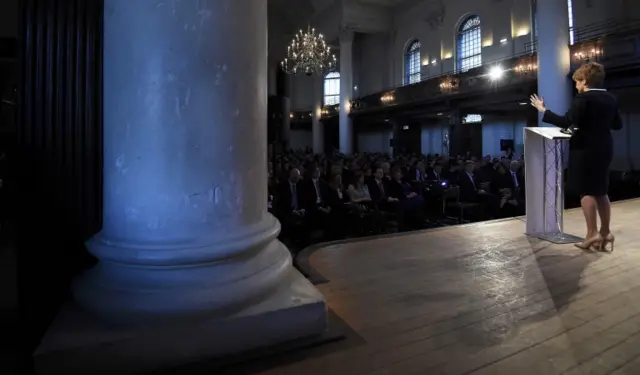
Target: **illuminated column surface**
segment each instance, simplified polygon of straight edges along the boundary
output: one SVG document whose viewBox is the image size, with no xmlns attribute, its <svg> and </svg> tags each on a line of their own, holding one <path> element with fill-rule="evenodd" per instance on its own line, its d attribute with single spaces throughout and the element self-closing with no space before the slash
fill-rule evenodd
<svg viewBox="0 0 640 375">
<path fill-rule="evenodd" d="M 538 94 L 545 99 L 546 107 L 555 112 L 564 114 L 568 109 L 572 94 L 571 80 L 568 76 L 570 72 L 569 29 L 568 16 L 568 6 L 566 0 L 537 0 L 538 33 L 537 44 L 538 68 Z M 539 114 L 539 124 L 549 126 L 541 123 L 542 114 Z"/>
<path fill-rule="evenodd" d="M 105 0 L 104 24 L 104 197 L 103 230 L 87 243 L 89 251 L 101 261 L 74 284 L 74 295 L 78 305 L 104 319 L 129 327 L 196 317 L 209 322 L 206 355 L 230 352 L 321 333 L 325 326 L 325 306 L 322 297 L 312 285 L 293 268 L 289 251 L 277 238 L 281 226 L 267 210 L 267 2 L 263 0 L 183 2 Z M 234 318 L 243 318 L 245 332 L 233 332 Z"/>
<path fill-rule="evenodd" d="M 340 37 L 340 56 L 339 60 L 340 80 L 340 93 L 339 116 L 339 144 L 340 152 L 347 155 L 352 153 L 353 145 L 353 130 L 351 118 L 349 117 L 353 86 L 352 69 L 352 60 L 353 32 L 349 31 L 342 31 Z"/>
<path fill-rule="evenodd" d="M 313 97 L 312 120 L 313 154 L 320 154 L 324 153 L 324 129 L 321 120 L 321 113 L 323 101 L 323 76 L 312 76 L 313 82 Z"/>
</svg>

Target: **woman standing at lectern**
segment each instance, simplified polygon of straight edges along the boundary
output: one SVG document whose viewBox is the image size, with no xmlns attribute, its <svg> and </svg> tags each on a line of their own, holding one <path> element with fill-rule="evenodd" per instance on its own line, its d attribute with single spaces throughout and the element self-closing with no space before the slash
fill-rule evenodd
<svg viewBox="0 0 640 375">
<path fill-rule="evenodd" d="M 531 103 L 539 112 L 544 113 L 542 121 L 566 129 L 571 128 L 574 133 L 569 143 L 570 152 L 569 163 L 569 188 L 580 194 L 582 210 L 586 221 L 587 233 L 584 241 L 576 246 L 583 249 L 594 248 L 602 251 L 607 249 L 607 244 L 612 244 L 609 251 L 613 251 L 614 237 L 610 230 L 611 206 L 608 195 L 609 169 L 613 155 L 613 141 L 610 130 L 620 130 L 622 126 L 616 98 L 603 88 L 605 75 L 604 67 L 597 63 L 587 63 L 579 68 L 572 76 L 578 93 L 575 97 L 568 112 L 564 115 L 559 115 L 545 108 L 544 98 L 540 98 L 535 94 L 530 97 Z M 602 223 L 599 232 L 597 226 L 597 215 Z"/>
</svg>

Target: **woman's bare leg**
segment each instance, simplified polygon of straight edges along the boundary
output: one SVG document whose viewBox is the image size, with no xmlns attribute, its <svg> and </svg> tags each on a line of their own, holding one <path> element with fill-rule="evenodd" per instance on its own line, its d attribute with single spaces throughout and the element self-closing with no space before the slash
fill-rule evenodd
<svg viewBox="0 0 640 375">
<path fill-rule="evenodd" d="M 587 228 L 587 232 L 585 240 L 587 240 L 593 237 L 598 234 L 597 222 L 598 212 L 598 208 L 596 198 L 593 196 L 586 195 L 581 198 L 581 204 L 582 210 L 584 215 Z"/>
<path fill-rule="evenodd" d="M 597 212 L 600 218 L 600 223 L 601 225 L 599 233 L 605 238 L 610 234 L 611 206 L 611 204 L 608 196 L 606 195 L 604 196 L 596 197 Z"/>
</svg>

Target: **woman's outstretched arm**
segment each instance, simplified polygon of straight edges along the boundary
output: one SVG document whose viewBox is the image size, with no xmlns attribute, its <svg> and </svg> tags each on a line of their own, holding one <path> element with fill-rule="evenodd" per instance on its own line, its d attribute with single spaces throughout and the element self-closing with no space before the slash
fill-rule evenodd
<svg viewBox="0 0 640 375">
<path fill-rule="evenodd" d="M 566 129 L 572 126 L 580 123 L 580 119 L 583 115 L 585 109 L 584 106 L 584 99 L 577 95 L 572 102 L 571 106 L 567 112 L 563 115 L 559 115 L 552 111 L 547 109 L 543 100 L 537 97 L 537 95 L 533 95 L 531 98 L 532 105 L 540 112 L 544 114 L 542 120 L 544 122 Z"/>
</svg>

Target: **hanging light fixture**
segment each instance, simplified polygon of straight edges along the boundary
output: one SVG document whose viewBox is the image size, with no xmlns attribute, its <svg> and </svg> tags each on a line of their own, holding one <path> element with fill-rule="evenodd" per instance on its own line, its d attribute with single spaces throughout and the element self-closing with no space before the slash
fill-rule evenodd
<svg viewBox="0 0 640 375">
<path fill-rule="evenodd" d="M 326 71 L 332 70 L 336 67 L 337 61 L 335 55 L 332 54 L 330 48 L 326 43 L 322 34 L 316 34 L 315 29 L 309 27 L 305 33 L 301 29 L 293 39 L 287 50 L 287 54 L 285 58 L 281 63 L 282 68 L 286 73 L 291 74 L 303 73 L 309 76 L 314 73 L 321 75 Z"/>
</svg>

